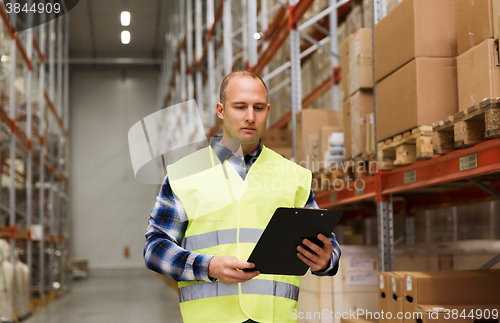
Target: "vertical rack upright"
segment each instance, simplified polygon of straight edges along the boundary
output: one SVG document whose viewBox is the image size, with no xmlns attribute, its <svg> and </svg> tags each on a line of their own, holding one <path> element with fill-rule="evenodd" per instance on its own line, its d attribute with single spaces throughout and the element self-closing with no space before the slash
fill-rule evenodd
<svg viewBox="0 0 500 323">
<path fill-rule="evenodd" d="M 63 293 L 68 290 L 69 246 L 68 182 L 68 156 L 67 151 L 69 95 L 68 81 L 69 77 L 68 54 L 69 56 L 68 27 L 69 19 L 66 14 L 39 26 L 32 27 L 35 20 L 32 11 L 25 14 L 9 14 L 3 0 L 0 6 L 0 14 L 2 21 L 2 49 L 8 43 L 9 50 L 1 53 L 2 71 L 1 80 L 0 128 L 2 133 L 0 146 L 2 178 L 8 177 L 7 194 L 1 193 L 0 202 L 8 215 L 0 214 L 0 236 L 9 239 L 11 251 L 10 261 L 15 262 L 14 251 L 18 249 L 31 271 L 30 286 L 34 299 L 45 302 L 47 296 L 54 297 L 56 293 Z M 40 19 L 45 19 L 45 13 L 41 13 Z M 16 26 L 24 27 L 18 32 Z M 48 62 L 46 58 L 47 47 L 48 51 Z M 5 104 L 8 99 L 8 110 Z M 11 37 L 7 41 L 4 36 Z"/>
</svg>

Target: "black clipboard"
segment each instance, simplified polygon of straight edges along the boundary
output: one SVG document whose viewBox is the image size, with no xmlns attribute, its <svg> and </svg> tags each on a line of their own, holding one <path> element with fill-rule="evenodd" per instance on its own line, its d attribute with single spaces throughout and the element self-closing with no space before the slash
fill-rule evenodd
<svg viewBox="0 0 500 323">
<path fill-rule="evenodd" d="M 285 208 L 281 207 L 276 210 L 247 261 L 255 264 L 255 267 L 249 270 L 259 270 L 261 274 L 269 274 L 292 275 L 303 276 L 310 267 L 298 258 L 296 248 L 299 244 L 308 249 L 302 244 L 302 240 L 305 238 L 321 246 L 324 244 L 316 237 L 320 233 L 328 237 L 338 223 L 342 215 L 342 212 L 319 209 L 301 208 Z"/>
</svg>

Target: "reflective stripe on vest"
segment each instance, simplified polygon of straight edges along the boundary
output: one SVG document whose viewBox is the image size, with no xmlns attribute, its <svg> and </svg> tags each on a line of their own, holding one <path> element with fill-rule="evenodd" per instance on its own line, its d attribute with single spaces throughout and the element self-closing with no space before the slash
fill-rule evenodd
<svg viewBox="0 0 500 323">
<path fill-rule="evenodd" d="M 298 299 L 299 287 L 291 284 L 271 280 L 253 279 L 241 284 L 241 290 L 242 294 L 273 295 L 278 297 L 282 297 L 297 301 Z M 223 296 L 238 295 L 238 284 L 233 284 L 229 285 L 219 281 L 209 283 L 205 283 L 187 286 L 179 288 L 180 302 L 184 302 L 204 298 Z"/>
<path fill-rule="evenodd" d="M 181 246 L 185 249 L 190 251 L 203 249 L 213 247 L 218 245 L 236 243 L 237 229 L 228 229 L 222 230 L 214 231 L 192 236 L 186 237 L 183 240 Z M 257 243 L 263 231 L 262 229 L 244 228 L 240 228 L 239 241 L 241 243 Z"/>
</svg>

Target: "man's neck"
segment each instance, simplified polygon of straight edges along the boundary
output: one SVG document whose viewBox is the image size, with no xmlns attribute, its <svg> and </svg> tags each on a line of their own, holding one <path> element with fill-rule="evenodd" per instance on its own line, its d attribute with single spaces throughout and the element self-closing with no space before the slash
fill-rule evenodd
<svg viewBox="0 0 500 323">
<path fill-rule="evenodd" d="M 258 148 L 260 141 L 260 140 L 250 145 L 244 145 L 240 146 L 242 147 L 243 156 L 245 156 L 253 152 Z"/>
<path fill-rule="evenodd" d="M 259 146 L 260 142 L 260 140 L 253 143 L 249 145 L 242 145 L 235 139 L 228 137 L 223 136 L 220 141 L 221 145 L 222 144 L 229 149 L 237 154 L 242 158 L 246 155 L 252 153 Z"/>
</svg>

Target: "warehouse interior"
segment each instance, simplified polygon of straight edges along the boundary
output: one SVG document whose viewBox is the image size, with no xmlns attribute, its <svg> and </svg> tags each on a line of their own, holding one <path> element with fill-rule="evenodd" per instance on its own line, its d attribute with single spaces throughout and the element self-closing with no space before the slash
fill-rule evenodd
<svg viewBox="0 0 500 323">
<path fill-rule="evenodd" d="M 499 29 L 500 0 L 145 0 L 49 0 L 39 4 L 31 0 L 16 10 L 12 0 L 0 3 L 0 171 L 0 254 L 4 294 L 0 294 L 0 322 L 182 322 L 177 281 L 147 268 L 144 258 L 145 232 L 168 165 L 206 146 L 215 135 L 222 135 L 223 122 L 216 114 L 220 85 L 226 75 L 238 70 L 253 70 L 265 83 L 271 108 L 262 140 L 266 147 L 312 172 L 311 189 L 320 208 L 344 213 L 334 232 L 342 253 L 336 276 L 316 276 L 309 271 L 301 277 L 297 310 L 282 321 L 311 323 L 422 322 L 498 322 L 500 279 L 500 93 Z"/>
</svg>

